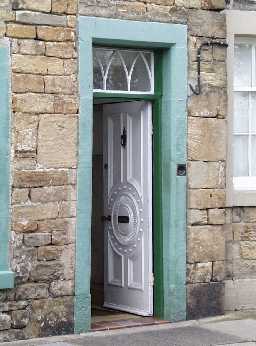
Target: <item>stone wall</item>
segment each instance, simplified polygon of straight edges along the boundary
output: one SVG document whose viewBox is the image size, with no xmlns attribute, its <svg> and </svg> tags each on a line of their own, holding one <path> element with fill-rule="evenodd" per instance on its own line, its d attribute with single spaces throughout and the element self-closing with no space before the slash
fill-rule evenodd
<svg viewBox="0 0 256 346">
<path fill-rule="evenodd" d="M 77 81 L 76 17 L 77 9 L 76 0 L 1 0 L 0 9 L 0 35 L 8 37 L 11 45 L 12 87 L 12 157 L 11 161 L 12 177 L 11 251 L 11 266 L 16 275 L 14 290 L 0 290 L 0 341 L 19 339 L 73 332 L 74 253 L 75 237 L 77 142 L 78 112 Z"/>
</svg>

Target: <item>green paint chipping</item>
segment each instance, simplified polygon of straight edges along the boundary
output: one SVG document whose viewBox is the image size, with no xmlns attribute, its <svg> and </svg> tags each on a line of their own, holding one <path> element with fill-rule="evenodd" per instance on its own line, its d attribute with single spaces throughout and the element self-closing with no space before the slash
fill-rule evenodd
<svg viewBox="0 0 256 346">
<path fill-rule="evenodd" d="M 0 289 L 11 288 L 14 286 L 14 274 L 9 269 L 9 260 L 8 256 L 9 250 L 9 193 L 10 195 L 9 186 L 9 178 L 10 174 L 9 165 L 9 121 L 10 111 L 9 104 L 10 100 L 9 96 L 10 60 L 9 43 L 5 40 L 0 40 L 0 107 L 1 111 L 0 124 L 0 182 L 1 180 L 0 189 L 0 265 Z"/>
<path fill-rule="evenodd" d="M 156 238 L 154 254 L 154 268 L 157 278 L 155 293 L 155 314 L 160 317 L 171 321 L 186 320 L 186 177 L 180 177 L 176 175 L 177 164 L 186 163 L 186 140 L 187 136 L 186 127 L 187 73 L 187 27 L 179 24 L 168 24 L 85 17 L 79 17 L 79 50 L 80 110 L 79 145 L 78 190 L 78 197 L 76 255 L 75 304 L 75 333 L 87 332 L 90 328 L 91 315 L 90 286 L 91 260 L 91 215 L 92 193 L 92 150 L 93 98 L 93 69 L 92 48 L 93 44 L 126 47 L 150 48 L 161 50 L 161 60 L 162 78 L 156 82 L 162 86 L 162 95 L 155 95 L 151 98 L 154 103 L 154 130 L 155 134 L 154 145 L 154 189 L 155 199 L 154 228 L 153 233 Z M 102 97 L 105 95 L 96 95 Z"/>
</svg>

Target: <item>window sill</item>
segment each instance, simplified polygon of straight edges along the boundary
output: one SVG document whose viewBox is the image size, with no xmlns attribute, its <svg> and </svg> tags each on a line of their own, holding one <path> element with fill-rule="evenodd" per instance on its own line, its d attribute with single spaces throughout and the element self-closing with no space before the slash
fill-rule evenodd
<svg viewBox="0 0 256 346">
<path fill-rule="evenodd" d="M 237 190 L 233 190 L 231 194 L 228 196 L 227 205 L 229 207 L 249 206 L 256 206 L 256 191 L 254 190 L 243 190 L 245 191 Z"/>
<path fill-rule="evenodd" d="M 0 289 L 4 289 L 13 288 L 14 286 L 14 273 L 10 271 L 0 271 Z"/>
</svg>

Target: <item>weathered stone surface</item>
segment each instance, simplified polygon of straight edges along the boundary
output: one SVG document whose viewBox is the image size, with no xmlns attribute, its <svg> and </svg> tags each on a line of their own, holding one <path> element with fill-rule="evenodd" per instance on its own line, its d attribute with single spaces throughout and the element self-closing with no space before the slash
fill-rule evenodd
<svg viewBox="0 0 256 346">
<path fill-rule="evenodd" d="M 23 188 L 21 189 L 14 189 L 12 193 L 12 203 L 15 204 L 23 204 L 27 202 L 29 197 L 28 198 L 29 190 L 25 188 L 23 190 Z"/>
<path fill-rule="evenodd" d="M 61 201 L 59 207 L 59 217 L 66 218 L 75 217 L 76 215 L 76 202 L 72 201 Z"/>
<path fill-rule="evenodd" d="M 207 224 L 207 212 L 206 210 L 190 209 L 188 211 L 188 224 L 195 225 L 200 225 Z"/>
<path fill-rule="evenodd" d="M 216 11 L 208 11 L 194 10 L 189 11 L 189 17 L 188 22 L 190 34 L 196 36 L 201 36 L 219 38 L 225 38 L 226 34 L 225 15 L 221 14 Z M 204 20 L 201 19 L 204 18 Z"/>
<path fill-rule="evenodd" d="M 43 93 L 44 91 L 44 81 L 43 77 L 38 75 L 22 74 L 13 74 L 12 79 L 13 92 L 18 93 L 32 92 L 33 93 Z"/>
<path fill-rule="evenodd" d="M 63 58 L 74 58 L 77 56 L 74 42 L 47 42 L 46 45 L 46 56 L 52 57 Z"/>
<path fill-rule="evenodd" d="M 35 55 L 30 55 L 14 54 L 12 60 L 12 66 L 13 72 L 22 73 L 39 74 L 48 75 L 54 75 L 58 74 L 60 75 L 64 74 L 63 60 L 54 57 L 50 57 Z"/>
<path fill-rule="evenodd" d="M 72 191 L 72 187 L 70 186 L 50 186 L 52 187 L 36 188 L 31 189 L 31 201 L 36 203 L 38 202 L 42 203 L 60 201 L 66 200 L 70 200 L 72 196 L 71 197 Z"/>
<path fill-rule="evenodd" d="M 27 282 L 29 278 L 30 272 L 32 267 L 32 263 L 36 260 L 37 252 L 35 248 L 20 247 L 16 249 L 14 249 L 13 253 L 12 268 L 15 273 L 15 280 L 16 284 L 19 284 Z"/>
<path fill-rule="evenodd" d="M 40 299 L 49 297 L 48 284 L 40 283 L 29 283 L 20 286 L 16 288 L 16 298 L 17 300 L 26 299 Z"/>
<path fill-rule="evenodd" d="M 45 86 L 45 91 L 46 93 L 67 94 L 75 94 L 75 93 L 77 89 L 77 82 L 75 77 L 73 76 L 47 76 L 44 78 Z"/>
<path fill-rule="evenodd" d="M 43 26 L 37 28 L 37 35 L 39 39 L 46 41 L 55 41 L 59 42 L 64 41 L 74 41 L 75 39 L 75 32 L 74 30 L 69 28 L 55 27 L 56 28 L 49 26 Z"/>
<path fill-rule="evenodd" d="M 25 234 L 24 237 L 24 244 L 27 246 L 33 247 L 37 247 L 45 245 L 51 244 L 51 235 L 46 233 L 33 233 L 31 234 Z"/>
<path fill-rule="evenodd" d="M 38 260 L 41 261 L 50 261 L 59 259 L 61 255 L 63 249 L 59 246 L 43 246 L 38 249 Z"/>
<path fill-rule="evenodd" d="M 225 209 L 209 209 L 208 212 L 208 218 L 209 224 L 211 224 L 220 225 L 225 224 Z"/>
<path fill-rule="evenodd" d="M 70 296 L 74 294 L 74 282 L 71 280 L 58 280 L 60 281 L 55 281 L 51 283 L 50 288 L 50 292 L 53 297 L 68 296 Z"/>
<path fill-rule="evenodd" d="M 15 116 L 14 120 L 15 142 L 15 151 L 18 152 L 34 152 L 36 151 L 37 143 L 37 135 L 38 121 L 38 117 L 36 116 L 27 116 L 27 117 L 20 114 Z"/>
<path fill-rule="evenodd" d="M 17 38 L 35 38 L 36 36 L 36 30 L 35 26 L 28 25 L 12 24 L 7 24 L 6 32 L 7 36 Z"/>
<path fill-rule="evenodd" d="M 216 261 L 218 262 L 213 262 L 213 270 L 212 281 L 223 281 L 225 279 L 226 275 L 226 268 L 225 261 Z"/>
<path fill-rule="evenodd" d="M 188 109 L 189 116 L 197 117 L 214 118 L 225 118 L 227 110 L 227 99 L 226 90 L 214 89 L 200 95 L 194 95 L 189 98 Z"/>
<path fill-rule="evenodd" d="M 241 241 L 240 245 L 241 253 L 241 257 L 244 259 L 256 259 L 256 241 Z"/>
<path fill-rule="evenodd" d="M 228 311 L 233 310 L 231 311 L 238 310 L 249 310 L 255 308 L 256 294 L 256 289 L 255 291 L 256 283 L 256 279 L 244 279 L 240 280 L 225 280 L 225 310 Z"/>
<path fill-rule="evenodd" d="M 214 261 L 225 260 L 225 237 L 221 226 L 194 226 L 188 228 L 188 255 L 187 255 L 189 263 L 200 262 L 205 262 Z"/>
<path fill-rule="evenodd" d="M 219 189 L 197 189 L 193 190 L 189 190 L 189 207 L 194 209 L 223 208 L 225 207 L 225 190 Z"/>
<path fill-rule="evenodd" d="M 48 170 L 44 171 L 44 170 L 37 171 L 31 170 L 27 170 L 29 171 L 16 171 L 14 175 L 14 179 L 13 184 L 16 187 L 35 187 L 52 186 L 65 185 L 69 183 L 69 178 L 68 171 L 64 170 Z"/>
<path fill-rule="evenodd" d="M 202 9 L 217 10 L 225 9 L 226 5 L 226 1 L 224 0 L 202 0 Z"/>
<path fill-rule="evenodd" d="M 214 161 L 225 160 L 226 156 L 226 127 L 225 120 L 219 119 L 211 119 L 190 117 L 188 124 L 188 155 L 190 160 Z"/>
<path fill-rule="evenodd" d="M 58 216 L 58 205 L 59 204 L 50 202 L 41 205 L 37 204 L 38 205 L 19 206 L 15 206 L 14 205 L 12 214 L 13 220 L 18 221 L 27 220 L 31 221 L 55 218 Z"/>
<path fill-rule="evenodd" d="M 46 116 L 42 117 L 39 124 L 38 145 L 38 162 L 44 167 L 50 168 L 67 167 L 72 167 L 76 166 L 77 162 L 77 117 L 71 116 L 53 115 L 55 116 Z"/>
<path fill-rule="evenodd" d="M 57 218 L 59 219 L 46 220 L 39 222 L 39 231 L 42 232 L 47 232 L 62 231 L 69 232 L 70 230 L 74 231 L 74 219 L 69 219 Z"/>
<path fill-rule="evenodd" d="M 25 11 L 18 11 L 16 14 L 16 18 L 17 22 L 29 24 L 40 25 L 61 26 L 66 26 L 67 22 L 65 16 L 62 16 L 50 14 L 41 13 L 37 12 Z"/>
<path fill-rule="evenodd" d="M 188 163 L 188 186 L 191 188 L 225 188 L 225 168 L 224 163 L 220 162 L 210 162 L 192 161 Z"/>
<path fill-rule="evenodd" d="M 30 315 L 28 310 L 19 310 L 17 311 L 13 311 L 11 315 L 12 319 L 12 327 L 16 329 L 16 328 L 18 329 L 26 327 L 29 321 L 29 315 Z"/>
<path fill-rule="evenodd" d="M 33 265 L 30 275 L 31 280 L 32 280 L 36 282 L 40 281 L 40 282 L 57 280 L 63 277 L 63 268 L 64 264 L 60 261 L 58 261 L 52 260 L 54 261 L 38 262 L 37 264 Z"/>
<path fill-rule="evenodd" d="M 31 55 L 44 55 L 45 53 L 45 44 L 43 41 L 31 40 L 25 39 L 27 40 L 13 40 L 12 45 L 12 51 L 14 54 Z"/>
<path fill-rule="evenodd" d="M 33 301 L 32 305 L 31 326 L 32 329 L 37 331 L 37 337 L 44 337 L 50 335 L 72 334 L 74 332 L 73 328 L 74 322 L 73 318 L 74 314 L 73 309 L 73 297 L 64 297 L 62 298 L 54 298 L 50 299 L 38 300 Z"/>
<path fill-rule="evenodd" d="M 41 12 L 50 12 L 51 10 L 51 0 L 42 0 L 38 1 L 32 0 L 16 0 L 12 1 L 12 8 L 15 10 L 29 10 Z"/>
<path fill-rule="evenodd" d="M 11 325 L 11 319 L 9 315 L 0 313 L 0 331 L 3 330 L 5 330 L 10 329 Z"/>
<path fill-rule="evenodd" d="M 187 309 L 188 307 L 187 314 L 188 319 L 195 319 L 210 316 L 220 315 L 224 313 L 224 301 L 225 287 L 224 283 L 202 283 L 200 284 L 189 284 L 187 287 Z"/>
<path fill-rule="evenodd" d="M 245 209 L 244 207 L 243 220 L 245 222 L 247 222 L 256 223 L 256 207 L 246 207 Z"/>
<path fill-rule="evenodd" d="M 210 281 L 212 277 L 212 262 L 208 262 L 206 263 L 197 263 L 189 265 L 188 264 L 187 273 L 187 282 L 191 283 L 210 282 Z"/>
<path fill-rule="evenodd" d="M 53 95 L 45 94 L 39 94 L 28 93 L 24 94 L 16 94 L 13 98 L 13 110 L 17 112 L 26 113 L 34 113 L 32 114 L 39 113 L 54 113 L 54 97 Z"/>
<path fill-rule="evenodd" d="M 0 303 L 0 312 L 8 312 L 12 311 L 25 309 L 28 305 L 29 303 L 26 301 L 11 301 L 4 303 Z"/>
<path fill-rule="evenodd" d="M 52 236 L 52 244 L 57 245 L 64 245 L 70 243 L 69 234 L 67 232 L 63 231 L 53 231 Z"/>
</svg>

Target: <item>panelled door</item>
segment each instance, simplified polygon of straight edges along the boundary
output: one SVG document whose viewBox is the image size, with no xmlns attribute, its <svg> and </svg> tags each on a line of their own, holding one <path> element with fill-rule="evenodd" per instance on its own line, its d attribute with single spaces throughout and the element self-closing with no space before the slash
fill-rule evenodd
<svg viewBox="0 0 256 346">
<path fill-rule="evenodd" d="M 104 190 L 105 250 L 104 306 L 145 316 L 153 315 L 153 285 L 152 262 L 152 104 L 148 102 L 126 102 L 103 105 L 104 129 Z"/>
</svg>

